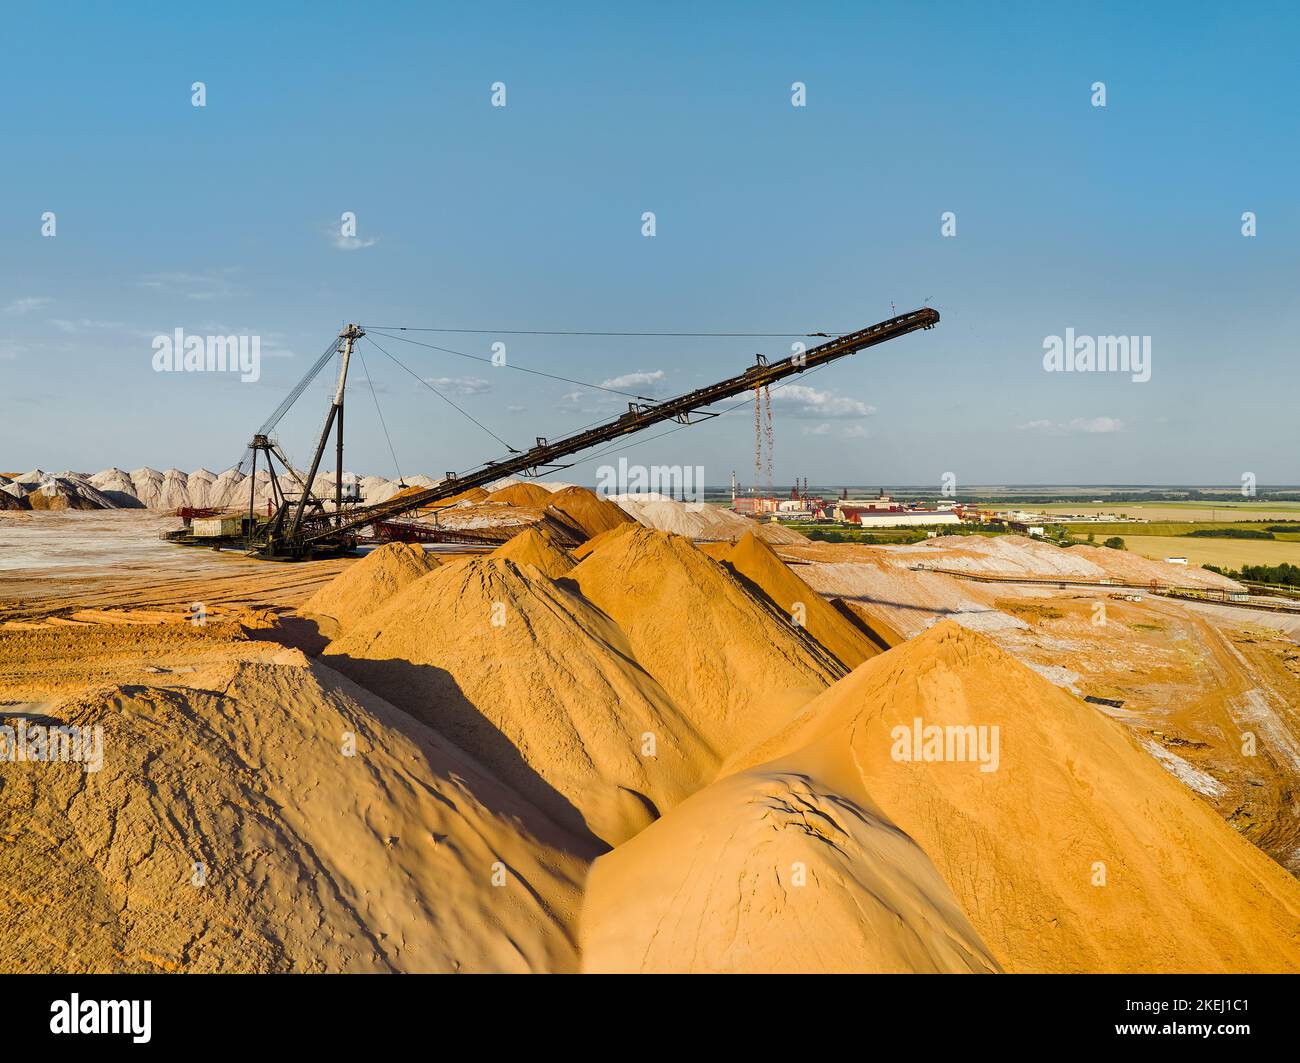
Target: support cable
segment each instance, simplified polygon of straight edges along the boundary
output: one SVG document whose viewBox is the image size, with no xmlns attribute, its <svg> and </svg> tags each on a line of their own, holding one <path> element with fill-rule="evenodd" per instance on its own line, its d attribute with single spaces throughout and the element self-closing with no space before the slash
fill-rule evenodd
<svg viewBox="0 0 1300 1063">
<path fill-rule="evenodd" d="M 385 436 L 398 476 L 398 482 L 404 487 L 406 486 L 400 470 L 400 466 L 382 412 L 363 352 L 359 347 L 357 351 L 361 359 L 362 367 L 371 391 L 380 424 Z"/>
<path fill-rule="evenodd" d="M 500 443 L 511 453 L 521 453 L 492 431 L 432 385 L 392 355 L 375 341 L 369 332 L 364 335 L 382 353 L 407 373 L 487 434 Z"/>
<path fill-rule="evenodd" d="M 511 364 L 507 362 L 499 366 L 489 358 L 457 351 L 411 339 L 401 335 L 390 335 L 380 332 L 384 338 L 398 340 L 456 356 L 522 372 L 626 397 L 648 402 L 658 401 L 652 398 L 619 390 L 609 387 Z"/>
<path fill-rule="evenodd" d="M 585 463 L 605 455 L 625 451 L 665 437 L 693 426 L 689 424 L 680 424 L 675 427 L 652 436 L 646 436 L 630 442 L 615 442 L 581 459 Z M 748 397 L 714 414 L 714 418 L 725 416 L 750 405 L 751 400 Z M 824 369 L 826 365 L 819 365 L 802 373 L 800 379 L 805 379 Z M 771 386 L 771 390 L 778 390 L 795 381 L 784 381 Z"/>
<path fill-rule="evenodd" d="M 840 332 L 709 332 L 623 331 L 549 330 L 465 329 L 362 325 L 366 330 L 375 329 L 389 331 L 500 335 L 582 336 L 603 337 L 715 338 L 837 338 L 847 333 Z"/>
</svg>

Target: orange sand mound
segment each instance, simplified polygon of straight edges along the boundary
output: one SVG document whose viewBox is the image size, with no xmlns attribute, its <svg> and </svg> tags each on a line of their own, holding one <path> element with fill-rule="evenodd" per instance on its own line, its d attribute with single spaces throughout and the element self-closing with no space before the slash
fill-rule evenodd
<svg viewBox="0 0 1300 1063">
<path fill-rule="evenodd" d="M 838 608 L 844 610 L 856 623 L 870 632 L 870 636 L 882 650 L 888 650 L 906 641 L 906 637 L 901 631 L 863 603 L 842 598 L 834 599 Z"/>
<path fill-rule="evenodd" d="M 557 511 L 566 522 L 576 527 L 588 538 L 607 532 L 615 528 L 636 522 L 621 507 L 586 488 L 571 486 L 562 489 L 549 496 L 549 508 Z"/>
<path fill-rule="evenodd" d="M 1137 745 L 1123 727 L 1027 668 L 987 638 L 948 620 L 864 665 L 808 706 L 795 722 L 735 761 L 730 767 L 808 774 L 861 808 L 876 808 L 927 852 L 999 963 L 1009 971 L 1294 971 L 1300 969 L 1300 883 L 1245 840 Z M 998 728 L 997 770 L 984 771 L 954 743 L 943 761 L 902 759 L 916 747 L 909 737 L 918 719 L 921 727 Z M 962 741 L 983 735 L 987 755 L 994 731 L 961 732 Z"/>
<path fill-rule="evenodd" d="M 443 508 L 457 505 L 463 502 L 478 503 L 488 499 L 488 492 L 480 487 L 473 487 L 433 504 L 435 508 Z"/>
<path fill-rule="evenodd" d="M 748 746 L 845 673 L 843 667 L 802 630 L 793 627 L 766 602 L 754 597 L 732 574 L 681 536 L 638 528 L 605 541 L 574 568 L 569 577 L 587 597 L 623 629 L 638 661 L 663 685 L 711 746 L 725 756 Z"/>
<path fill-rule="evenodd" d="M 292 651 L 268 648 L 263 661 L 214 665 L 162 686 L 116 685 L 47 711 L 64 722 L 103 729 L 103 769 L 88 774 L 75 762 L 6 770 L 0 796 L 0 934 L 6 942 L 0 969 L 93 972 L 539 971 L 576 969 L 576 914 L 588 850 L 426 727 L 340 676 Z"/>
<path fill-rule="evenodd" d="M 428 508 L 442 508 L 452 506 L 464 501 L 476 503 L 488 499 L 488 492 L 479 487 L 472 487 L 462 492 L 431 504 Z M 414 485 L 401 490 L 386 501 L 391 501 L 404 498 L 428 490 L 426 486 Z"/>
<path fill-rule="evenodd" d="M 634 522 L 620 524 L 591 538 L 569 551 L 570 555 L 576 561 L 580 561 L 604 544 L 617 537 L 636 530 L 641 526 Z"/>
<path fill-rule="evenodd" d="M 482 558 L 439 569 L 409 586 L 327 648 L 324 659 L 435 727 L 565 827 L 617 845 L 714 777 L 718 759 L 656 680 L 639 667 L 625 635 L 603 614 L 532 567 L 521 568 L 510 560 Z"/>
<path fill-rule="evenodd" d="M 438 561 L 416 544 L 390 543 L 374 550 L 348 568 L 304 603 L 299 612 L 326 620 L 320 626 L 331 636 L 346 629 L 367 615 L 402 588 L 437 567 Z"/>
<path fill-rule="evenodd" d="M 763 541 L 749 532 L 721 558 L 738 574 L 749 581 L 771 600 L 776 607 L 802 624 L 816 640 L 850 670 L 881 651 L 840 612 L 809 586 Z"/>
<path fill-rule="evenodd" d="M 588 880 L 581 918 L 583 971 L 604 973 L 943 972 L 995 971 L 998 966 L 925 853 L 875 810 L 853 804 L 808 774 L 767 767 L 726 777 L 698 793 L 635 838 L 596 861 Z"/>
<path fill-rule="evenodd" d="M 534 526 L 516 535 L 494 551 L 490 556 L 512 561 L 521 568 L 531 564 L 551 579 L 558 579 L 567 574 L 575 565 L 574 561 L 545 529 Z"/>
<path fill-rule="evenodd" d="M 520 482 L 490 493 L 486 497 L 486 501 L 502 503 L 517 506 L 544 508 L 551 502 L 552 494 L 543 488 L 534 484 Z"/>
</svg>

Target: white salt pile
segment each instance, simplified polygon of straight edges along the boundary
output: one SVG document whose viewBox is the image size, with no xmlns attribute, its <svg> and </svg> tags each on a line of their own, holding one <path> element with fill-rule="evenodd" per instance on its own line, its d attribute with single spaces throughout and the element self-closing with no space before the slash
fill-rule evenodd
<svg viewBox="0 0 1300 1063">
<path fill-rule="evenodd" d="M 648 527 L 696 539 L 737 542 L 750 532 L 769 543 L 790 544 L 807 542 L 806 536 L 776 524 L 761 524 L 729 510 L 702 502 L 682 502 L 659 493 L 649 492 L 638 494 L 621 494 L 608 496 L 638 522 Z"/>
</svg>

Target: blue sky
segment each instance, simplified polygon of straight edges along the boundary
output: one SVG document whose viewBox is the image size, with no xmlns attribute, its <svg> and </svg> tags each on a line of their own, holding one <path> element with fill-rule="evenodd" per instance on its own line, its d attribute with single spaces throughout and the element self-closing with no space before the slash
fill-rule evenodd
<svg viewBox="0 0 1300 1063">
<path fill-rule="evenodd" d="M 941 326 L 834 365 L 774 396 L 776 481 L 925 484 L 953 471 L 959 483 L 1236 483 L 1249 470 L 1263 483 L 1300 482 L 1296 405 L 1300 206 L 1296 8 L 1290 5 L 841 4 L 627 5 L 226 4 L 197 6 L 6 5 L 7 60 L 0 68 L 6 162 L 0 181 L 0 468 L 95 469 L 108 465 L 223 469 L 345 321 L 444 328 L 791 332 L 856 328 L 928 302 L 944 315 Z M 644 373 L 664 396 L 743 370 L 757 351 L 785 357 L 789 340 L 504 336 L 509 362 L 596 383 Z M 516 447 L 620 411 L 620 399 L 382 339 L 379 343 Z M 404 473 L 465 469 L 502 449 L 371 347 L 363 347 Z M 753 417 L 745 411 L 625 451 L 631 462 L 704 465 L 709 483 L 753 479 Z M 181 328 L 192 334 L 257 333 L 264 343 L 261 380 L 153 371 L 151 337 Z M 1152 378 L 1044 372 L 1043 339 L 1067 330 L 1152 337 Z M 348 467 L 394 475 L 368 389 L 350 392 Z M 322 381 L 280 426 L 291 457 L 305 462 L 328 400 Z M 494 335 L 433 336 L 428 341 L 485 358 Z M 357 241 L 340 247 L 342 212 L 356 212 Z M 1241 236 L 1242 212 L 1256 212 L 1258 236 Z M 491 107 L 491 84 L 506 83 L 507 107 Z M 807 107 L 790 106 L 794 81 L 807 84 Z M 192 82 L 206 83 L 207 107 L 191 106 Z M 957 236 L 940 236 L 943 212 L 957 214 Z M 44 211 L 56 212 L 57 236 L 41 237 Z M 656 212 L 656 236 L 641 236 L 642 212 Z M 1091 106 L 1093 82 L 1105 82 L 1107 107 Z M 584 462 L 565 477 L 590 482 L 595 466 Z"/>
</svg>

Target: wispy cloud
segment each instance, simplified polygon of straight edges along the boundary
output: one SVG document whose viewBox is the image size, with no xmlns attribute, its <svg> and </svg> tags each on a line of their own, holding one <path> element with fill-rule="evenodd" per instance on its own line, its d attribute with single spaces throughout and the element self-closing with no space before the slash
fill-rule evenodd
<svg viewBox="0 0 1300 1063">
<path fill-rule="evenodd" d="M 599 419 L 610 418 L 625 400 L 607 393 L 575 389 L 564 393 L 555 401 L 554 408 L 559 413 L 587 416 Z"/>
<path fill-rule="evenodd" d="M 241 290 L 234 280 L 236 270 L 231 267 L 200 272 L 171 271 L 147 275 L 138 282 L 140 286 L 178 297 L 196 301 L 209 301 L 227 298 L 240 294 Z"/>
<path fill-rule="evenodd" d="M 361 394 L 369 395 L 372 389 L 377 394 L 391 394 L 394 390 L 381 380 L 372 380 L 368 383 L 364 376 L 354 375 L 349 378 L 345 389 L 349 395 L 355 392 Z M 326 377 L 324 381 L 324 386 L 319 386 L 315 389 L 321 394 L 332 394 L 337 382 Z"/>
<path fill-rule="evenodd" d="M 843 425 L 836 431 L 830 423 L 823 422 L 818 424 L 803 427 L 800 433 L 806 436 L 827 436 L 834 434 L 841 438 L 847 439 L 864 438 L 868 435 L 865 426 L 858 424 Z"/>
<path fill-rule="evenodd" d="M 343 251 L 355 251 L 369 248 L 374 246 L 379 242 L 377 237 L 363 238 L 345 233 L 343 227 L 339 221 L 328 221 L 320 224 L 319 228 L 323 235 L 335 249 Z"/>
<path fill-rule="evenodd" d="M 246 325 L 239 327 L 230 327 L 226 322 L 209 320 L 198 324 L 182 325 L 187 333 L 198 334 L 206 336 L 259 336 L 261 354 L 262 358 L 287 359 L 296 359 L 299 353 L 286 343 L 284 334 L 279 332 L 270 332 Z M 171 329 L 140 332 L 140 335 L 147 335 L 151 338 L 161 334 L 170 334 Z"/>
<path fill-rule="evenodd" d="M 1106 416 L 1099 416 L 1091 418 L 1075 418 L 1066 422 L 1058 422 L 1047 419 L 1037 419 L 1018 426 L 1019 430 L 1036 432 L 1047 435 L 1059 436 L 1095 434 L 1111 434 L 1124 431 L 1124 423 L 1119 419 Z"/>
<path fill-rule="evenodd" d="M 636 387 L 644 388 L 648 386 L 659 385 L 665 378 L 665 374 L 661 369 L 652 371 L 636 371 L 604 380 L 601 384 L 602 387 L 617 389 Z"/>
<path fill-rule="evenodd" d="M 876 408 L 858 400 L 808 386 L 795 384 L 773 389 L 771 393 L 773 406 L 785 408 L 789 416 L 815 418 L 856 418 L 870 416 L 877 412 Z"/>
<path fill-rule="evenodd" d="M 345 251 L 353 251 L 367 248 L 377 245 L 377 238 L 362 239 L 354 236 L 345 236 L 337 233 L 333 238 L 333 246 L 337 249 Z"/>
<path fill-rule="evenodd" d="M 487 393 L 491 390 L 491 384 L 485 379 L 474 377 L 431 377 L 425 379 L 428 384 L 440 391 L 456 395 L 471 395 Z"/>
<path fill-rule="evenodd" d="M 49 297 L 25 297 L 14 300 L 5 306 L 3 313 L 7 315 L 20 315 L 28 313 L 52 302 Z"/>
<path fill-rule="evenodd" d="M 128 330 L 128 326 L 122 322 L 87 319 L 73 319 L 50 319 L 49 323 L 64 333 L 73 334 L 100 332 L 120 332 Z"/>
</svg>

